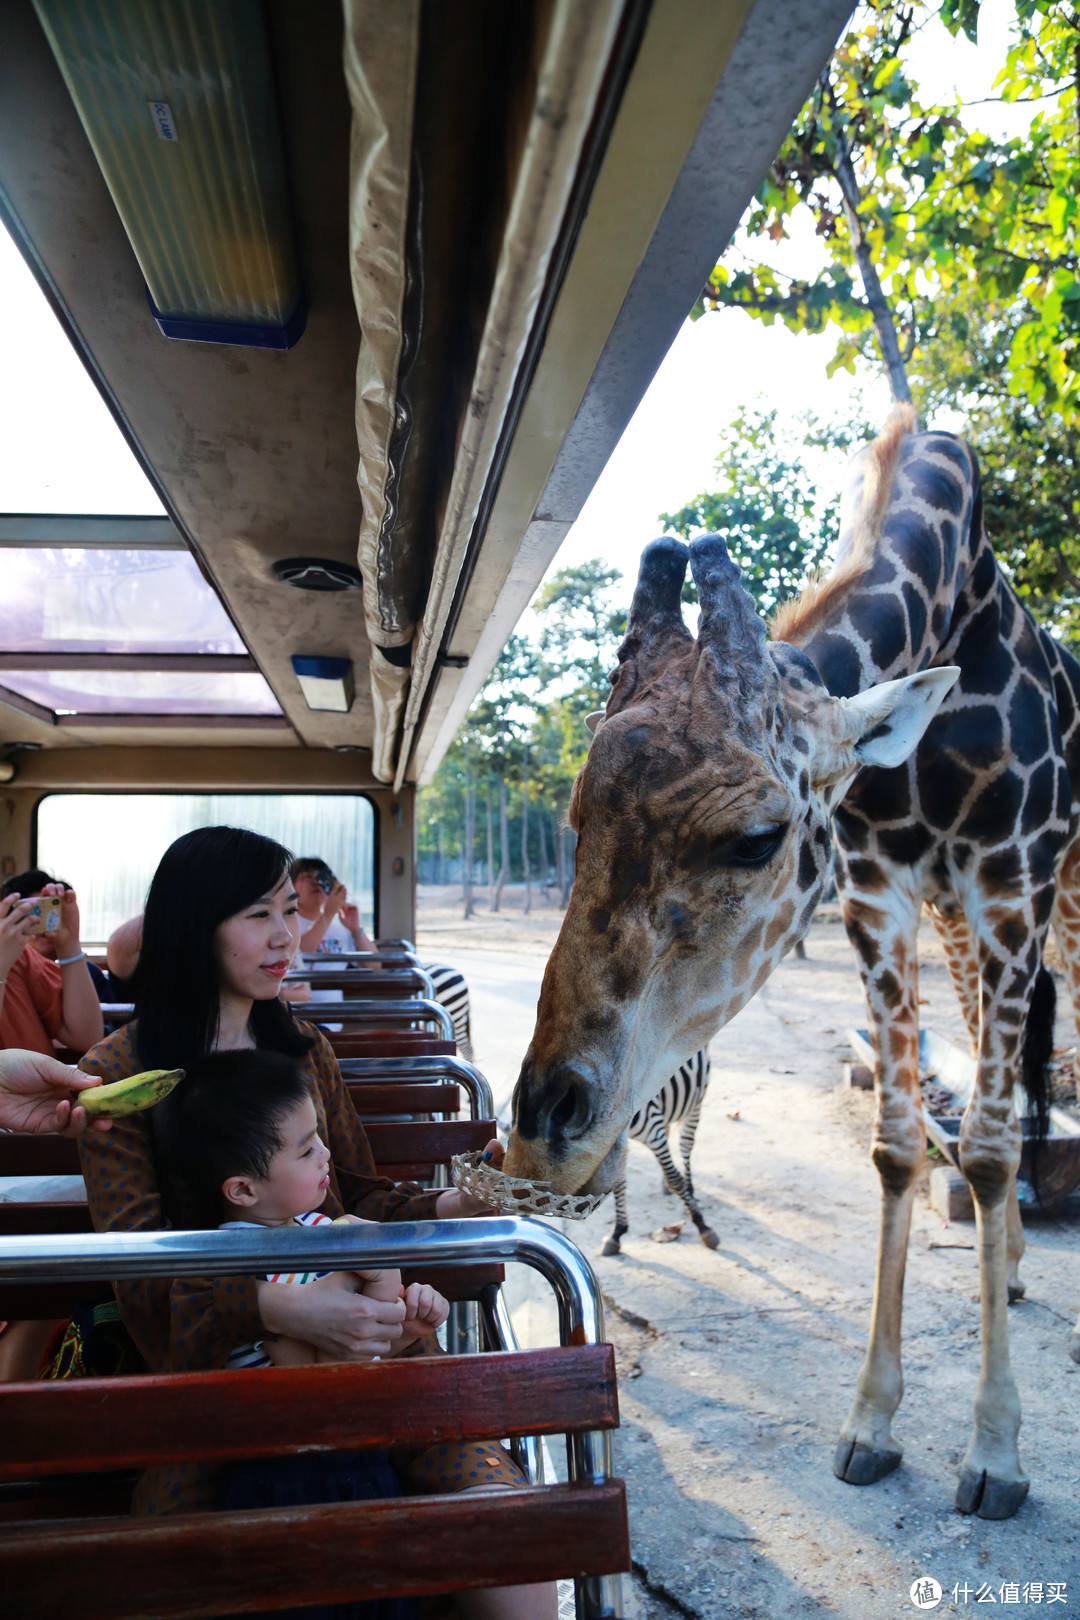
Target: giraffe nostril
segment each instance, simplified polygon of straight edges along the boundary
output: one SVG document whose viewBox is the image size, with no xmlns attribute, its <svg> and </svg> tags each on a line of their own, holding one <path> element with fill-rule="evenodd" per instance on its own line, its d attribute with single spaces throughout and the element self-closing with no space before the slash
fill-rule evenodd
<svg viewBox="0 0 1080 1620">
<path fill-rule="evenodd" d="M 591 1120 L 592 1110 L 587 1085 L 582 1075 L 572 1072 L 563 1076 L 564 1089 L 551 1108 L 548 1115 L 546 1135 L 550 1144 L 555 1147 L 564 1136 L 571 1134 L 581 1134 Z"/>
</svg>

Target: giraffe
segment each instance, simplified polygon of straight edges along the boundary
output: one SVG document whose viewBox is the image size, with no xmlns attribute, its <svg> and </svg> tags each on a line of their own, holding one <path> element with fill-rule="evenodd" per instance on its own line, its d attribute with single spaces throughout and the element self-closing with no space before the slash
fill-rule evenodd
<svg viewBox="0 0 1080 1620">
<path fill-rule="evenodd" d="M 1023 1242 L 1014 1190 L 1021 1141 L 1011 1093 L 1019 1073 L 1039 1093 L 1037 982 L 1058 879 L 1062 938 L 1078 928 L 1077 798 L 1080 793 L 1080 667 L 1035 625 L 999 570 L 984 529 L 978 465 L 967 443 L 947 433 L 914 434 L 912 414 L 901 409 L 855 460 L 843 503 L 839 565 L 778 616 L 771 643 L 720 537 L 655 541 L 645 552 L 607 708 L 573 792 L 571 812 L 579 837 L 573 896 L 544 976 L 535 1029 L 517 1084 L 507 1170 L 572 1190 L 609 1186 L 629 1121 L 657 1075 L 675 1066 L 739 1011 L 809 924 L 835 853 L 844 917 L 866 990 L 876 1062 L 872 1153 L 883 1195 L 868 1350 L 832 1464 L 842 1480 L 868 1485 L 896 1467 L 902 1455 L 891 1425 L 902 1395 L 901 1316 L 906 1251 L 916 1179 L 926 1151 L 918 1079 L 917 921 L 927 901 L 943 928 L 977 1043 L 976 1085 L 960 1131 L 960 1162 L 975 1195 L 981 1287 L 982 1351 L 971 1437 L 961 1465 L 955 1505 L 988 1519 L 1012 1516 L 1029 1490 L 1018 1452 L 1020 1406 L 1010 1366 L 1006 1309 Z M 679 603 L 688 559 L 700 598 L 697 639 L 683 625 Z"/>
</svg>

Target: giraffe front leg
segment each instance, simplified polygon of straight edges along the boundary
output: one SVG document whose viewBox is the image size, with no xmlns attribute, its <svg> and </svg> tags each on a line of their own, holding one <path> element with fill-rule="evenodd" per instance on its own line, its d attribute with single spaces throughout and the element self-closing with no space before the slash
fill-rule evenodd
<svg viewBox="0 0 1080 1620">
<path fill-rule="evenodd" d="M 1029 1006 L 1041 956 L 1042 936 L 1017 909 L 997 907 L 988 912 L 980 951 L 983 992 L 982 1026 L 975 1089 L 960 1129 L 960 1163 L 974 1196 L 979 1250 L 981 1319 L 981 1364 L 974 1404 L 974 1427 L 961 1466 L 956 1499 L 958 1510 L 992 1520 L 1014 1516 L 1029 1491 L 1029 1480 L 1020 1463 L 1018 1444 L 1021 1415 L 1019 1396 L 1011 1368 L 1007 1311 L 1010 1300 L 1010 1272 L 1020 1239 L 1018 1205 L 1013 1209 L 1022 1137 L 1013 1102 L 1013 1088 L 1019 1073 Z"/>
<path fill-rule="evenodd" d="M 857 1381 L 857 1395 L 841 1430 L 833 1461 L 835 1475 L 849 1483 L 867 1486 L 898 1467 L 903 1449 L 892 1437 L 891 1424 L 903 1394 L 901 1358 L 902 1304 L 908 1240 L 916 1180 L 925 1156 L 925 1138 L 918 1078 L 917 972 L 915 946 L 919 907 L 915 898 L 893 892 L 888 909 L 853 899 L 845 899 L 845 922 L 858 954 L 869 1006 L 871 1034 L 876 1054 L 875 1073 L 876 1110 L 871 1156 L 881 1178 L 882 1200 L 875 1287 L 869 1347 Z"/>
<path fill-rule="evenodd" d="M 1025 1297 L 1026 1288 L 1019 1276 L 1019 1265 L 1026 1248 L 1017 1189 L 1017 1178 L 1014 1174 L 1010 1181 L 1007 1203 L 1006 1219 L 1007 1235 L 1007 1295 L 1010 1306 Z"/>
</svg>

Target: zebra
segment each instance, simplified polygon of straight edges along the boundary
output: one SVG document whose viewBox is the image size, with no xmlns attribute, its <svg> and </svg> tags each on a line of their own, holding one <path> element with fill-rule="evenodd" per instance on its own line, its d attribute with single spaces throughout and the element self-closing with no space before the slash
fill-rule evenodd
<svg viewBox="0 0 1080 1620">
<path fill-rule="evenodd" d="M 632 1118 L 627 1136 L 644 1142 L 656 1156 L 664 1176 L 665 1189 L 680 1196 L 705 1245 L 714 1249 L 719 1246 L 719 1237 L 706 1223 L 697 1202 L 692 1183 L 690 1160 L 705 1094 L 709 1083 L 711 1066 L 707 1049 L 701 1049 L 666 1081 L 654 1098 Z M 601 1251 L 605 1256 L 620 1253 L 621 1238 L 628 1230 L 627 1210 L 626 1146 L 619 1177 L 614 1187 L 615 1224 Z M 685 1173 L 681 1175 L 673 1160 L 668 1140 L 669 1128 L 682 1121 L 679 1145 Z"/>
<path fill-rule="evenodd" d="M 421 971 L 429 975 L 432 981 L 435 999 L 449 1012 L 454 1028 L 454 1036 L 460 1055 L 468 1061 L 473 1061 L 473 1050 L 471 1042 L 469 990 L 463 974 L 458 970 L 444 964 L 432 963 L 421 964 Z"/>
</svg>

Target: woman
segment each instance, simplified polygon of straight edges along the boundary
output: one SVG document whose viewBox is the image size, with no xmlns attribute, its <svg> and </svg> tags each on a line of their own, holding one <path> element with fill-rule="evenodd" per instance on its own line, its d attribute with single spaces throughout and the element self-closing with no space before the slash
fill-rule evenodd
<svg viewBox="0 0 1080 1620">
<path fill-rule="evenodd" d="M 191 831 L 167 849 L 150 886 L 134 983 L 134 1021 L 89 1052 L 80 1067 L 108 1082 L 151 1068 L 182 1068 L 211 1050 L 267 1048 L 299 1058 L 313 1083 L 319 1134 L 332 1153 L 330 1188 L 323 1209 L 333 1217 L 346 1212 L 377 1220 L 416 1220 L 486 1214 L 485 1208 L 456 1189 L 429 1191 L 380 1178 L 329 1044 L 319 1030 L 295 1020 L 278 993 L 297 947 L 300 927 L 286 849 L 251 831 L 218 827 Z M 333 1275 L 299 1289 L 252 1278 L 152 1280 L 115 1285 L 123 1321 L 152 1372 L 223 1368 L 235 1346 L 274 1334 L 300 1338 L 339 1360 L 365 1360 L 388 1354 L 399 1333 L 404 1306 L 345 1292 Z M 167 1224 L 153 1158 L 153 1112 L 117 1119 L 107 1136 L 82 1136 L 80 1148 L 92 1217 L 97 1231 L 155 1229 Z M 136 1510 L 149 1513 L 212 1506 L 216 1485 L 208 1469 L 188 1467 L 154 1471 L 139 1483 Z M 468 1613 L 532 1616 L 548 1613 L 544 1588 L 470 1594 Z M 441 1460 L 443 1479 L 424 1474 L 425 1489 L 454 1489 L 454 1475 L 471 1472 L 457 1456 Z M 504 1471 L 506 1484 L 522 1483 L 507 1459 Z M 490 1145 L 497 1163 L 502 1146 Z"/>
<path fill-rule="evenodd" d="M 0 905 L 0 1047 L 34 1050 L 51 1057 L 58 1046 L 82 1052 L 101 1038 L 104 1026 L 99 1002 L 80 940 L 80 915 L 75 891 L 51 882 L 35 889 L 32 897 L 7 884 Z M 40 895 L 60 899 L 52 961 L 33 947 L 39 924 L 32 901 Z"/>
</svg>

